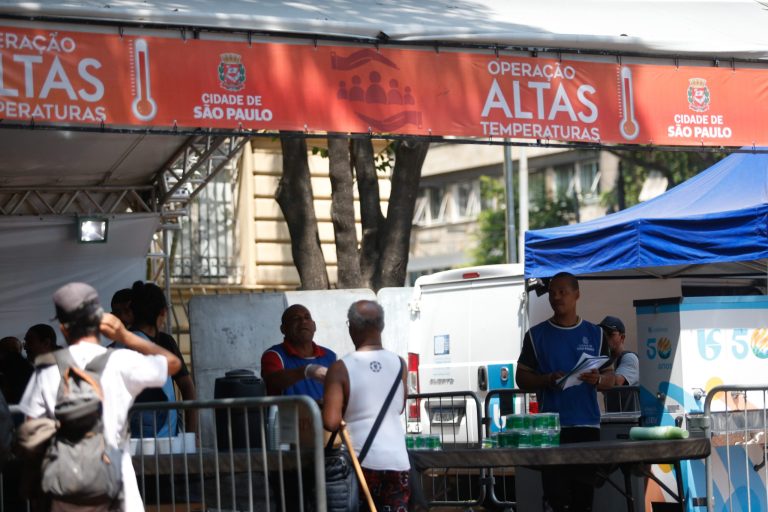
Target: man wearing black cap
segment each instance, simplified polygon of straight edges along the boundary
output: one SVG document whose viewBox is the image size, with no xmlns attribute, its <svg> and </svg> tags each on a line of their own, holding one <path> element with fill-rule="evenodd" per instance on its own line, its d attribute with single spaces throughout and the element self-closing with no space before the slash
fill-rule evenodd
<svg viewBox="0 0 768 512">
<path fill-rule="evenodd" d="M 103 312 L 96 290 L 84 283 L 70 283 L 58 289 L 53 296 L 57 318 L 60 323 L 60 329 L 68 345 L 67 350 L 76 364 L 82 369 L 94 358 L 105 353 L 106 349 L 100 343 L 99 333 L 133 350 L 115 350 L 109 358 L 101 377 L 101 386 L 104 394 L 102 415 L 104 436 L 109 445 L 122 450 L 123 500 L 121 511 L 144 511 L 131 461 L 128 439 L 123 437 L 129 410 L 135 398 L 144 388 L 161 386 L 169 375 L 177 373 L 181 366 L 179 359 L 167 350 L 128 331 L 119 319 L 111 314 Z M 20 406 L 27 418 L 54 417 L 54 407 L 61 378 L 56 364 L 38 369 L 25 391 Z"/>
<path fill-rule="evenodd" d="M 598 325 L 603 328 L 604 336 L 608 343 L 612 359 L 615 365 L 614 376 L 614 386 L 637 386 L 639 382 L 639 359 L 635 353 L 624 349 L 626 335 L 625 326 L 620 318 L 613 316 L 606 316 Z M 640 410 L 637 402 L 636 393 L 628 393 L 619 389 L 605 394 L 606 412 L 623 412 Z"/>
</svg>

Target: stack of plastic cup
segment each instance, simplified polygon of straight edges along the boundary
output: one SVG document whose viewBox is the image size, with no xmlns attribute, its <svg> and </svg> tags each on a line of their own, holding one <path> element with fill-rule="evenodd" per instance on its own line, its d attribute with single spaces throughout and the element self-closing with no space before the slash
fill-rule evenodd
<svg viewBox="0 0 768 512">
<path fill-rule="evenodd" d="M 536 414 L 514 414 L 506 416 L 506 429 L 497 436 L 496 446 L 504 448 L 522 448 L 559 446 L 559 436 L 560 430 L 559 417 L 558 413 L 540 413 Z"/>
<path fill-rule="evenodd" d="M 439 435 L 432 434 L 428 436 L 426 449 L 431 450 L 440 450 L 442 446 L 441 445 L 441 439 Z"/>
<path fill-rule="evenodd" d="M 413 435 L 406 435 L 405 443 L 407 449 L 418 450 L 438 450 L 442 448 L 442 445 L 440 436 L 435 434 L 430 435 L 424 434 L 417 434 Z"/>
<path fill-rule="evenodd" d="M 544 418 L 542 421 L 542 427 L 547 433 L 548 440 L 547 441 L 547 446 L 559 446 L 560 432 L 559 413 L 543 413 Z"/>
</svg>

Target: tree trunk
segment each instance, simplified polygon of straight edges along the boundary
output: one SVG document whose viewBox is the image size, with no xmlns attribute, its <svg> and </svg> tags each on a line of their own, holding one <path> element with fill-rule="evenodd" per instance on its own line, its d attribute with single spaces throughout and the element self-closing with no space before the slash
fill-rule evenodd
<svg viewBox="0 0 768 512">
<path fill-rule="evenodd" d="M 337 287 L 343 289 L 365 287 L 361 273 L 355 217 L 353 190 L 354 183 L 350 158 L 350 142 L 348 138 L 340 138 L 328 137 L 329 172 L 332 190 L 332 196 L 331 215 L 333 223 L 338 270 Z"/>
<path fill-rule="evenodd" d="M 356 174 L 359 194 L 362 237 L 360 251 L 360 269 L 363 283 L 366 287 L 374 288 L 373 277 L 377 272 L 381 248 L 381 233 L 384 229 L 384 218 L 381 212 L 380 196 L 374 158 L 373 146 L 370 139 L 358 139 L 352 141 L 352 160 Z"/>
<path fill-rule="evenodd" d="M 413 217 L 422 167 L 430 144 L 413 140 L 402 140 L 395 145 L 395 164 L 392 176 L 392 184 L 384 231 L 380 237 L 381 253 L 373 281 L 373 288 L 376 292 L 382 287 L 401 286 L 405 284 Z"/>
<path fill-rule="evenodd" d="M 300 277 L 301 289 L 329 289 L 329 282 L 324 257 L 321 249 L 313 200 L 313 195 L 308 162 L 306 142 L 304 138 L 281 137 L 283 161 L 283 174 L 279 182 L 275 196 L 288 226 L 291 239 L 292 256 Z"/>
</svg>

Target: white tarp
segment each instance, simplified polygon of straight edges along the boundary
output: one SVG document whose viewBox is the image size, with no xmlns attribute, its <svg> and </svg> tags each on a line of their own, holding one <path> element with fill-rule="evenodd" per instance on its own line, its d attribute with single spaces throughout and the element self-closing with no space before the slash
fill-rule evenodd
<svg viewBox="0 0 768 512">
<path fill-rule="evenodd" d="M 511 45 L 535 48 L 571 48 L 680 55 L 702 55 L 723 58 L 768 58 L 768 11 L 764 3 L 751 0 L 674 0 L 665 1 L 635 0 L 451 0 L 324 0 L 287 2 L 274 0 L 219 0 L 188 0 L 181 2 L 170 0 L 42 0 L 26 2 L 0 0 L 0 13 L 32 17 L 92 20 L 214 28 L 220 30 L 312 34 L 319 36 L 386 40 L 408 42 L 439 41 L 443 42 Z"/>
<path fill-rule="evenodd" d="M 152 214 L 131 214 L 109 216 L 108 242 L 85 245 L 76 242 L 77 231 L 74 217 L 53 216 L 33 217 L 0 217 L 0 273 L 2 280 L 0 287 L 0 337 L 15 336 L 22 338 L 28 327 L 38 323 L 48 323 L 58 329 L 58 324 L 50 319 L 55 315 L 51 296 L 57 288 L 71 281 L 86 281 L 98 290 L 102 304 L 107 312 L 112 294 L 119 289 L 131 286 L 134 280 L 146 278 L 146 259 L 151 239 L 159 224 L 159 216 Z M 59 344 L 65 343 L 60 336 Z"/>
</svg>

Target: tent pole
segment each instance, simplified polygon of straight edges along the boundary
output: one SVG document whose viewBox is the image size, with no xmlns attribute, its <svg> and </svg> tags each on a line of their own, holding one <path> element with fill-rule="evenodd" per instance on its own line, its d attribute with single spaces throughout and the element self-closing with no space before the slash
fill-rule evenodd
<svg viewBox="0 0 768 512">
<path fill-rule="evenodd" d="M 515 207 L 513 177 L 513 166 L 511 152 L 511 147 L 507 143 L 503 147 L 503 156 L 505 185 L 506 201 L 506 243 L 507 247 L 506 254 L 508 263 L 514 263 L 518 261 L 517 248 L 517 236 L 515 224 Z M 509 142 L 507 138 L 504 142 Z"/>
</svg>

